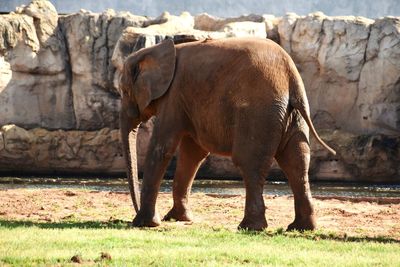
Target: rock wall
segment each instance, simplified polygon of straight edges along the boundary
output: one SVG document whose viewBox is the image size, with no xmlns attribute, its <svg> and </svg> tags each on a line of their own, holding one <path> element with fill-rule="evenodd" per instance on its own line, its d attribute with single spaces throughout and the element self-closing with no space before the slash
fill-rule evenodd
<svg viewBox="0 0 400 267">
<path fill-rule="evenodd" d="M 88 174 L 105 175 L 120 175 L 126 172 L 119 137 L 119 133 L 117 129 L 104 128 L 98 131 L 59 130 L 51 131 L 40 128 L 27 130 L 15 125 L 6 125 L 0 128 L 0 158 L 1 174 L 63 174 L 67 173 L 78 175 Z M 399 150 L 400 136 L 388 136 L 380 134 L 372 135 L 356 135 L 336 130 L 332 133 L 327 131 L 321 132 L 321 137 L 330 143 L 335 144 L 340 156 L 336 158 L 329 158 L 326 151 L 322 148 L 312 139 L 312 146 L 313 154 L 311 162 L 310 175 L 313 180 L 332 180 L 399 183 L 399 171 L 398 160 L 400 156 Z M 224 157 L 210 156 L 206 160 L 197 174 L 202 177 L 213 178 L 236 178 L 240 177 L 238 172 L 230 160 Z M 148 143 L 152 127 L 151 123 L 141 126 L 138 147 L 140 153 L 138 159 L 139 170 L 143 166 Z M 283 179 L 275 163 L 270 176 L 274 179 Z M 174 159 L 167 173 L 168 176 L 173 176 L 176 163 Z"/>
<path fill-rule="evenodd" d="M 43 172 L 122 174 L 124 169 L 118 137 L 118 112 L 120 103 L 118 89 L 118 70 L 128 54 L 141 48 L 153 45 L 165 38 L 173 38 L 176 43 L 209 37 L 216 38 L 239 36 L 255 36 L 275 40 L 292 56 L 300 71 L 306 86 L 314 123 L 323 136 L 338 152 L 338 157 L 332 158 L 313 141 L 313 154 L 310 172 L 313 179 L 325 179 L 383 181 L 399 182 L 400 168 L 398 164 L 400 157 L 400 18 L 390 17 L 374 20 L 358 17 L 328 17 L 321 13 L 300 16 L 290 13 L 282 17 L 267 15 L 253 15 L 224 19 L 202 14 L 193 17 L 187 11 L 180 16 L 173 16 L 166 12 L 154 19 L 109 10 L 100 14 L 84 11 L 60 17 L 49 1 L 35 0 L 29 5 L 19 9 L 14 13 L 0 16 L 0 127 L 0 172 L 10 171 Z M 237 177 L 238 173 L 229 159 L 211 156 L 205 163 L 199 175 L 211 177 Z M 139 134 L 139 170 L 143 163 L 152 128 L 152 121 L 141 127 Z M 173 163 L 168 173 L 173 173 Z"/>
</svg>

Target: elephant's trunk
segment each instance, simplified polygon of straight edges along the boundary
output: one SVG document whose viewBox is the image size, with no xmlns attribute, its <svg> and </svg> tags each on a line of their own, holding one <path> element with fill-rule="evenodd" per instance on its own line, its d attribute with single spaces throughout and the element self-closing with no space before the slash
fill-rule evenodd
<svg viewBox="0 0 400 267">
<path fill-rule="evenodd" d="M 137 160 L 136 141 L 137 137 L 138 125 L 132 128 L 131 128 L 126 125 L 126 121 L 121 121 L 121 135 L 123 147 L 123 151 L 126 164 L 127 168 L 127 175 L 130 193 L 135 211 L 138 212 L 140 208 L 140 204 L 139 186 L 137 164 Z"/>
</svg>

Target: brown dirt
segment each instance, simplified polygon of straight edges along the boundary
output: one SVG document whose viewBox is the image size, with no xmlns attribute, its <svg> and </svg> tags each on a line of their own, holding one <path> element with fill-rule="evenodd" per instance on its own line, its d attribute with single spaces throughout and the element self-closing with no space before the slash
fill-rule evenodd
<svg viewBox="0 0 400 267">
<path fill-rule="evenodd" d="M 36 222 L 89 221 L 102 221 L 107 222 L 117 220 L 130 221 L 134 213 L 128 193 L 97 191 L 57 189 L 10 189 L 0 191 L 0 220 L 26 220 Z M 376 202 L 371 199 L 335 199 L 334 198 L 315 198 L 318 228 L 350 236 L 366 236 L 370 237 L 385 236 L 393 239 L 400 240 L 400 199 L 381 199 Z M 191 205 L 195 219 L 193 224 L 204 225 L 212 227 L 223 227 L 235 230 L 243 215 L 244 201 L 244 196 L 231 196 L 211 195 L 196 193 L 191 196 Z M 293 198 L 289 196 L 266 196 L 265 201 L 267 206 L 266 215 L 270 228 L 286 227 L 293 219 L 294 214 L 293 207 Z M 161 216 L 165 214 L 172 205 L 172 199 L 171 194 L 159 194 L 158 206 Z M 163 225 L 184 225 L 183 223 L 169 222 Z"/>
</svg>

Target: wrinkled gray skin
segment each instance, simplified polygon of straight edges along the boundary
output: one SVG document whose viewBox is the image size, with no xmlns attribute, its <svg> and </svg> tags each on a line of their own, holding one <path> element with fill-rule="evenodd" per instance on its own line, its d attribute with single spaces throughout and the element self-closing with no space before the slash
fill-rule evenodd
<svg viewBox="0 0 400 267">
<path fill-rule="evenodd" d="M 156 208 L 156 201 L 161 181 L 168 165 L 179 145 L 179 157 L 173 183 L 173 207 L 164 218 L 166 220 L 191 221 L 191 214 L 188 204 L 188 197 L 193 180 L 200 165 L 210 153 L 229 156 L 241 172 L 246 188 L 246 197 L 244 217 L 238 228 L 261 230 L 267 227 L 263 194 L 263 185 L 274 157 L 286 174 L 294 195 L 295 219 L 287 228 L 301 230 L 315 229 L 316 225 L 308 179 L 308 173 L 310 157 L 309 128 L 320 143 L 332 153 L 336 153 L 318 137 L 310 119 L 308 102 L 301 78 L 293 62 L 285 51 L 272 41 L 260 39 L 232 39 L 207 40 L 176 45 L 169 39 L 155 46 L 143 49 L 129 56 L 125 61 L 119 87 L 122 93 L 122 106 L 120 116 L 121 133 L 128 172 L 129 185 L 134 206 L 137 212 L 133 222 L 133 226 L 157 226 L 161 223 Z M 144 166 L 144 174 L 139 206 L 139 199 L 136 160 L 136 135 L 139 124 L 148 120 L 152 116 L 156 117 L 154 128 Z"/>
</svg>

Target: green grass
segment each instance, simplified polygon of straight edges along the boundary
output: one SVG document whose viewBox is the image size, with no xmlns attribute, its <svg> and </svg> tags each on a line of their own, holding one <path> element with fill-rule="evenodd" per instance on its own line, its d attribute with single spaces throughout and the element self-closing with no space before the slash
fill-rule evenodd
<svg viewBox="0 0 400 267">
<path fill-rule="evenodd" d="M 34 222 L 0 221 L 0 265 L 28 266 L 33 265 L 75 265 L 71 261 L 71 256 L 78 255 L 83 259 L 83 265 L 108 266 L 130 266 L 134 265 L 147 266 L 240 266 L 244 265 L 257 266 L 307 265 L 312 266 L 400 266 L 400 245 L 398 241 L 387 238 L 355 238 L 320 232 L 309 233 L 288 233 L 280 229 L 258 233 L 250 232 L 236 232 L 221 228 L 215 228 L 195 225 L 179 226 L 171 222 L 162 228 L 148 229 L 130 229 L 125 222 L 117 221 L 108 223 L 90 222 L 38 223 Z M 101 260 L 100 255 L 103 251 L 111 254 L 112 260 Z"/>
</svg>

